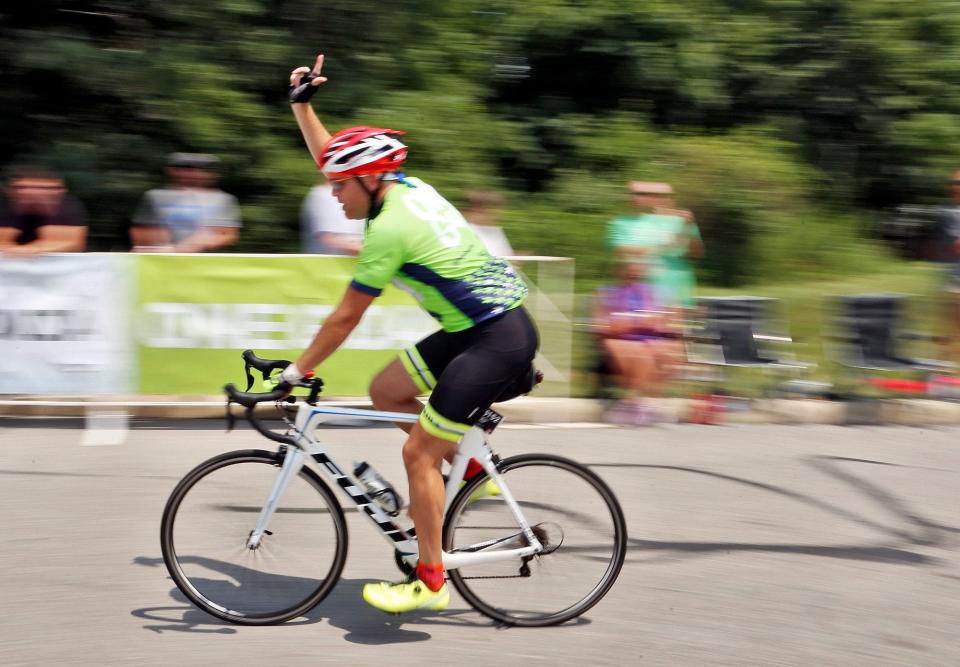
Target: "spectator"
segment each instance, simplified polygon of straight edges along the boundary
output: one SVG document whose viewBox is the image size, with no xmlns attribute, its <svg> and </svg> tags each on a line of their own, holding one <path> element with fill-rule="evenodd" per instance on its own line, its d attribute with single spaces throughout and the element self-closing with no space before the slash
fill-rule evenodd
<svg viewBox="0 0 960 667">
<path fill-rule="evenodd" d="M 702 256 L 703 247 L 699 231 L 690 212 L 676 208 L 673 199 L 673 188 L 668 183 L 633 181 L 627 185 L 631 204 L 638 214 L 614 218 L 608 225 L 608 244 L 618 258 L 631 261 L 645 261 L 650 268 L 649 277 L 659 303 L 664 306 L 688 308 L 692 306 L 695 278 L 689 259 Z"/>
<path fill-rule="evenodd" d="M 304 201 L 301 210 L 301 231 L 303 252 L 308 253 L 356 256 L 362 244 L 363 232 L 363 221 L 350 219 L 346 217 L 340 204 L 333 195 L 331 186 L 324 182 L 313 186 Z"/>
<path fill-rule="evenodd" d="M 485 246 L 490 254 L 494 256 L 512 256 L 516 254 L 511 245 L 503 229 L 495 224 L 497 211 L 503 206 L 504 199 L 499 193 L 484 191 L 470 191 L 465 194 L 466 206 L 463 211 L 463 215 Z"/>
<path fill-rule="evenodd" d="M 606 414 L 610 421 L 640 425 L 648 424 L 658 420 L 659 416 L 644 398 L 660 395 L 676 364 L 682 358 L 673 313 L 658 303 L 653 288 L 645 282 L 644 261 L 620 260 L 616 273 L 617 283 L 598 291 L 594 304 L 594 324 L 600 340 L 605 366 L 618 380 L 626 396 Z"/>
<path fill-rule="evenodd" d="M 211 155 L 173 152 L 169 157 L 166 171 L 170 187 L 150 190 L 143 197 L 134 216 L 131 237 L 134 252 L 201 252 L 218 249 L 236 243 L 241 222 L 236 198 L 215 187 L 217 158 Z"/>
<path fill-rule="evenodd" d="M 30 167 L 14 170 L 5 188 L 6 205 L 0 212 L 0 254 L 8 256 L 32 256 L 53 252 L 81 252 L 85 249 L 87 232 L 86 213 L 81 203 L 67 191 L 61 178 L 45 170 Z"/>
<path fill-rule="evenodd" d="M 943 208 L 941 214 L 942 226 L 946 246 L 944 256 L 950 264 L 945 289 L 945 298 L 947 313 L 947 350 L 948 358 L 956 362 L 960 362 L 960 169 L 951 176 L 950 189 L 951 205 Z"/>
</svg>

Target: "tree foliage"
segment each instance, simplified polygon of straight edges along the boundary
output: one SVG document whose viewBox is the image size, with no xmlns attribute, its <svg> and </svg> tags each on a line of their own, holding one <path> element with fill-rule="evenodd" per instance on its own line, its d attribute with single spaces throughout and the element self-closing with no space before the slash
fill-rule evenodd
<svg viewBox="0 0 960 667">
<path fill-rule="evenodd" d="M 223 161 L 223 188 L 239 196 L 245 218 L 240 250 L 285 251 L 297 249 L 297 209 L 315 175 L 284 100 L 286 72 L 324 50 L 330 82 L 315 100 L 319 114 L 335 129 L 352 122 L 408 129 L 411 171 L 430 179 L 455 201 L 466 189 L 497 188 L 509 194 L 505 223 L 516 247 L 577 256 L 589 272 L 604 268 L 603 226 L 621 205 L 626 178 L 670 179 L 700 220 L 708 249 L 702 277 L 722 285 L 832 268 L 880 257 L 861 237 L 871 214 L 898 203 L 937 200 L 947 171 L 960 164 L 960 9 L 951 0 L 698 0 L 486 1 L 246 0 L 37 0 L 6 4 L 0 12 L 0 151 L 3 163 L 41 162 L 61 171 L 92 213 L 91 239 L 94 249 L 124 249 L 130 216 L 141 193 L 161 181 L 164 156 L 175 149 L 216 153 Z"/>
</svg>

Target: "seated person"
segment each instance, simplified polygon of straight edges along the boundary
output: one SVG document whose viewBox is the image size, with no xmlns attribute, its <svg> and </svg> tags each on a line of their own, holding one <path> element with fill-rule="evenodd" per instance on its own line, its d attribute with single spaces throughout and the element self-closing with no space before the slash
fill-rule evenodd
<svg viewBox="0 0 960 667">
<path fill-rule="evenodd" d="M 606 366 L 615 374 L 626 395 L 607 415 L 611 421 L 639 425 L 653 423 L 659 416 L 644 398 L 659 395 L 677 363 L 682 359 L 682 353 L 675 313 L 657 304 L 652 286 L 645 282 L 646 264 L 635 261 L 624 261 L 616 268 L 617 282 L 598 291 L 594 306 L 594 320 Z"/>
</svg>

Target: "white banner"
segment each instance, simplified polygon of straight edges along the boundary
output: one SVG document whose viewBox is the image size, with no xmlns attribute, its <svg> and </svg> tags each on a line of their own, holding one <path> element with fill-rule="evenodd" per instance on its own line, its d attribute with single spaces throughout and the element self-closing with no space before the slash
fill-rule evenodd
<svg viewBox="0 0 960 667">
<path fill-rule="evenodd" d="M 128 319 L 130 308 L 130 256 L 109 254 L 63 254 L 26 259 L 0 258 L 0 394 L 121 394 L 134 392 L 134 363 Z"/>
</svg>

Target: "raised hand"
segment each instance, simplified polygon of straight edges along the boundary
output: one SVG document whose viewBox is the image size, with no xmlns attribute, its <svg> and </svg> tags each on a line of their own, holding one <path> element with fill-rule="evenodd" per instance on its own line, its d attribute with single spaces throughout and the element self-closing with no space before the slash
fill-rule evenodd
<svg viewBox="0 0 960 667">
<path fill-rule="evenodd" d="M 290 73 L 289 99 L 291 104 L 307 104 L 319 86 L 327 81 L 327 77 L 321 76 L 321 72 L 324 59 L 324 54 L 319 54 L 313 68 L 302 66 L 295 69 Z"/>
</svg>

